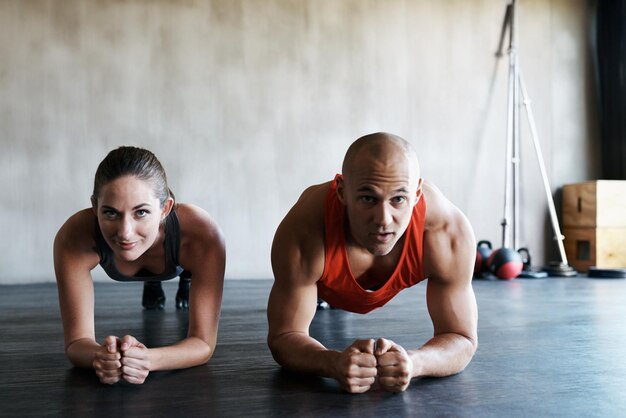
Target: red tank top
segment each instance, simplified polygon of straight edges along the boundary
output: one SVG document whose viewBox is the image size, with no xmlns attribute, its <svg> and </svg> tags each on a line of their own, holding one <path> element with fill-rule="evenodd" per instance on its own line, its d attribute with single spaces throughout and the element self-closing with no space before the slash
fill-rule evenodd
<svg viewBox="0 0 626 418">
<path fill-rule="evenodd" d="M 336 194 L 338 174 L 331 185 L 325 201 L 325 260 L 324 271 L 321 278 L 317 283 L 318 295 L 332 306 L 340 309 L 363 314 L 371 311 L 384 305 L 403 289 L 410 287 L 424 280 L 422 268 L 422 258 L 424 223 L 426 208 L 425 198 L 422 194 L 412 213 L 411 219 L 405 233 L 404 245 L 397 265 L 393 273 L 381 287 L 373 292 L 361 287 L 351 272 L 345 242 L 344 229 L 345 207 L 339 200 Z"/>
</svg>

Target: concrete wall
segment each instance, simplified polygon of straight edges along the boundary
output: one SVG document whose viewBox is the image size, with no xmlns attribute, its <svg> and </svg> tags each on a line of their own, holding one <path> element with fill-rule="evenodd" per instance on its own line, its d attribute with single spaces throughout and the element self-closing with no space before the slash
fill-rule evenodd
<svg viewBox="0 0 626 418">
<path fill-rule="evenodd" d="M 0 272 L 0 284 L 54 280 L 51 243 L 58 227 L 75 211 L 88 206 L 95 167 L 110 149 L 127 143 L 152 149 L 163 162 L 178 200 L 196 203 L 210 212 L 222 226 L 228 243 L 227 278 L 271 278 L 269 256 L 271 241 L 278 223 L 307 185 L 328 180 L 339 170 L 346 147 L 360 135 L 384 129 L 410 139 L 420 154 L 424 177 L 434 182 L 469 216 L 478 237 L 499 243 L 503 201 L 507 58 L 494 60 L 506 3 L 502 0 L 246 0 L 180 1 L 3 0 L 0 4 Z M 597 171 L 594 141 L 597 129 L 588 42 L 589 6 L 585 0 L 519 0 L 518 6 L 521 61 L 533 104 L 552 188 L 594 177 Z M 539 264 L 550 251 L 545 199 L 529 136 L 522 137 L 522 244 L 529 246 Z"/>
</svg>

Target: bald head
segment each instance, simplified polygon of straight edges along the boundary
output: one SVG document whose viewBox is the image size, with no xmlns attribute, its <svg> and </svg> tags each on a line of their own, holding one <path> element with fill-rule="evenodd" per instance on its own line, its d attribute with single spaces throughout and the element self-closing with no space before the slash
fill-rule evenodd
<svg viewBox="0 0 626 418">
<path fill-rule="evenodd" d="M 363 165 L 373 161 L 383 165 L 394 164 L 399 160 L 404 160 L 410 168 L 410 175 L 415 179 L 419 178 L 420 172 L 418 159 L 415 151 L 409 142 L 398 136 L 388 133 L 380 132 L 367 135 L 360 138 L 353 142 L 347 151 L 343 161 L 342 170 L 343 175 L 349 177 L 355 170 L 364 169 Z"/>
<path fill-rule="evenodd" d="M 406 230 L 410 222 L 414 208 L 421 196 L 421 183 L 418 160 L 415 152 L 408 142 L 397 136 L 386 133 L 376 133 L 359 138 L 348 148 L 342 168 L 343 176 L 338 178 L 336 191 L 338 199 L 346 208 L 346 216 L 349 226 L 349 232 L 346 239 L 377 256 L 389 254 Z"/>
</svg>

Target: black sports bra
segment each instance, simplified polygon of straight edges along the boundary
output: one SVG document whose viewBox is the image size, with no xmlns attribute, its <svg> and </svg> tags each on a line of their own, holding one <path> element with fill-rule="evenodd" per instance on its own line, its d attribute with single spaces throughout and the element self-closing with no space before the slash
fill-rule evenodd
<svg viewBox="0 0 626 418">
<path fill-rule="evenodd" d="M 100 258 L 100 264 L 109 277 L 117 281 L 163 281 L 170 280 L 180 275 L 184 269 L 180 267 L 178 262 L 180 239 L 180 225 L 176 213 L 173 209 L 165 220 L 165 237 L 164 241 L 165 253 L 165 271 L 161 274 L 157 275 L 145 269 L 140 270 L 135 276 L 126 276 L 120 273 L 115 264 L 113 251 L 104 239 L 98 224 L 96 222 L 96 243 Z"/>
</svg>

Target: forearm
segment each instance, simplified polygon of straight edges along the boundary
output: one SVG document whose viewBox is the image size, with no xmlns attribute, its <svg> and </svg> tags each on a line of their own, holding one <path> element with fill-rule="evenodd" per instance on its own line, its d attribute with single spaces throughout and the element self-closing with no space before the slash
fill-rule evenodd
<svg viewBox="0 0 626 418">
<path fill-rule="evenodd" d="M 291 332 L 268 338 L 269 346 L 275 360 L 283 367 L 293 371 L 335 378 L 335 366 L 339 357 L 340 352 L 333 350 L 329 350 L 316 340 L 306 334 L 298 332 Z"/>
<path fill-rule="evenodd" d="M 149 349 L 150 371 L 183 369 L 207 363 L 212 356 L 214 352 L 215 347 L 211 347 L 208 343 L 201 339 L 196 337 L 188 337 L 174 345 Z"/>
<path fill-rule="evenodd" d="M 71 363 L 77 367 L 88 368 L 93 368 L 93 363 L 96 351 L 101 347 L 95 340 L 88 338 L 81 338 L 83 339 L 76 340 L 70 343 L 65 350 L 67 356 Z"/>
<path fill-rule="evenodd" d="M 422 377 L 426 376 L 441 377 L 452 375 L 461 372 L 470 362 L 477 348 L 477 342 L 459 334 L 447 333 L 435 336 L 418 349 L 408 352 L 413 364 L 413 370 L 412 377 Z"/>
</svg>

